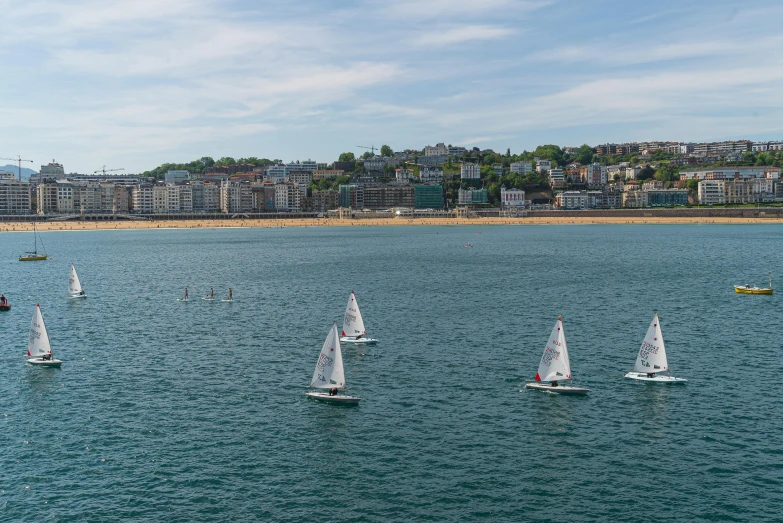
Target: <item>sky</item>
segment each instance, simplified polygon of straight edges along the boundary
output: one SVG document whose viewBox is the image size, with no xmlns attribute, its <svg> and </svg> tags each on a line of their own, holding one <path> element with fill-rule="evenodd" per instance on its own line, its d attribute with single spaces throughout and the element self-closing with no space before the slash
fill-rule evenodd
<svg viewBox="0 0 783 523">
<path fill-rule="evenodd" d="M 561 146 L 649 140 L 714 141 L 730 139 L 783 140 L 783 62 L 782 3 L 770 1 L 679 1 L 637 2 L 601 0 L 303 0 L 299 1 L 137 0 L 119 3 L 102 0 L 0 0 L 0 158 L 21 156 L 35 161 L 22 164 L 36 169 L 55 158 L 69 172 L 90 173 L 105 166 L 139 173 L 167 162 L 187 162 L 207 155 L 330 162 L 347 150 L 361 155 L 364 146 L 420 149 L 435 142 L 516 152 L 551 143 Z"/>
</svg>

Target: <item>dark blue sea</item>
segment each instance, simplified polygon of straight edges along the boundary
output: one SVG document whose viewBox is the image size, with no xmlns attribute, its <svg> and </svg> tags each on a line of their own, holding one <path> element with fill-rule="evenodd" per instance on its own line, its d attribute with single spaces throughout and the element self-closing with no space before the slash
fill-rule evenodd
<svg viewBox="0 0 783 523">
<path fill-rule="evenodd" d="M 767 284 L 769 270 L 782 281 L 783 227 L 776 225 L 613 225 L 599 226 L 391 227 L 41 232 L 50 261 L 20 264 L 16 256 L 32 246 L 31 233 L 0 234 L 0 287 L 14 307 L 0 315 L 0 520 L 5 521 L 569 521 L 779 521 L 783 516 L 782 296 L 734 295 L 733 284 Z M 363 400 L 355 409 L 318 403 L 303 397 L 331 322 L 341 321 L 350 290 L 355 290 L 369 333 L 381 341 L 376 347 L 343 347 L 348 387 Z M 534 375 L 556 316 L 562 315 L 576 384 L 592 389 L 586 398 L 520 390 Z M 673 375 L 690 380 L 683 385 L 648 384 L 625 379 L 654 312 L 659 314 Z M 39 301 L 61 370 L 32 368 L 24 364 L 28 330 L 35 303 Z M 75 264 L 88 298 L 74 301 L 66 297 L 69 264 Z M 236 303 L 200 301 L 212 286 L 221 298 L 233 287 Z M 192 301 L 177 302 L 187 285 Z"/>
</svg>

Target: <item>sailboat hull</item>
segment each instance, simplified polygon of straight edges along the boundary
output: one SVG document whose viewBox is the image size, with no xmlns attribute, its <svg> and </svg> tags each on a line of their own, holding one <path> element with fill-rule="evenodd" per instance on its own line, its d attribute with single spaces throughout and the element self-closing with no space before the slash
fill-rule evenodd
<svg viewBox="0 0 783 523">
<path fill-rule="evenodd" d="M 44 255 L 32 255 L 28 256 L 21 256 L 17 259 L 20 261 L 40 261 L 47 260 L 48 256 Z"/>
<path fill-rule="evenodd" d="M 341 343 L 365 344 L 369 345 L 371 344 L 375 344 L 379 341 L 376 339 L 363 337 L 358 339 L 354 337 L 341 337 L 340 340 Z"/>
<path fill-rule="evenodd" d="M 10 304 L 2 304 L 4 305 L 0 305 L 0 311 L 6 311 L 10 310 L 11 306 Z"/>
<path fill-rule="evenodd" d="M 590 389 L 563 385 L 553 386 L 549 383 L 535 382 L 528 382 L 525 387 L 528 389 L 540 390 L 558 394 L 571 395 L 584 395 L 588 393 Z"/>
<path fill-rule="evenodd" d="M 69 298 L 74 299 L 82 299 L 87 297 L 86 294 L 81 294 L 79 295 L 69 295 Z"/>
<path fill-rule="evenodd" d="M 328 392 L 318 392 L 313 391 L 309 392 L 306 392 L 306 396 L 312 399 L 329 403 L 340 404 L 358 404 L 361 398 L 357 397 L 344 395 L 336 395 L 330 396 Z"/>
<path fill-rule="evenodd" d="M 655 375 L 652 377 L 648 377 L 646 373 L 642 373 L 631 371 L 626 373 L 624 377 L 640 381 L 656 382 L 665 383 L 683 383 L 687 382 L 687 379 L 679 378 L 674 377 L 665 375 Z"/>
<path fill-rule="evenodd" d="M 55 359 L 45 360 L 41 358 L 31 358 L 25 361 L 32 365 L 44 367 L 60 367 L 63 361 Z"/>
<path fill-rule="evenodd" d="M 773 294 L 773 288 L 755 288 L 757 287 L 750 288 L 743 286 L 734 286 L 735 291 L 736 293 L 747 294 L 769 295 Z"/>
</svg>

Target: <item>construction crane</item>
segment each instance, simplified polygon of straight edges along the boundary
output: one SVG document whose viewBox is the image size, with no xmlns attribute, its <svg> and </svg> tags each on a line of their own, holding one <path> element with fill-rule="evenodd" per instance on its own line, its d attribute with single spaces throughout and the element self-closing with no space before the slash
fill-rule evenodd
<svg viewBox="0 0 783 523">
<path fill-rule="evenodd" d="M 101 173 L 105 176 L 107 172 L 109 172 L 125 170 L 124 168 L 106 169 L 106 165 L 103 165 L 101 169 L 97 170 L 95 170 L 93 174 Z"/>
<path fill-rule="evenodd" d="M 375 152 L 376 148 L 373 146 L 356 146 L 358 147 L 371 150 L 371 151 L 374 157 L 375 156 Z"/>
<path fill-rule="evenodd" d="M 16 158 L 0 158 L 0 160 L 8 160 L 18 162 L 18 171 L 19 181 L 21 181 L 21 163 L 24 162 L 28 162 L 33 163 L 33 160 L 22 159 L 18 154 Z"/>
</svg>

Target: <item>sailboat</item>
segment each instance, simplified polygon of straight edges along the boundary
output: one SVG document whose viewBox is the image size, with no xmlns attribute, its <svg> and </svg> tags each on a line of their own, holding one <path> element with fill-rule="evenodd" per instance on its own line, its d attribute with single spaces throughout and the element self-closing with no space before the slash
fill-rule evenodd
<svg viewBox="0 0 783 523">
<path fill-rule="evenodd" d="M 314 372 L 310 387 L 320 389 L 330 389 L 326 392 L 322 391 L 306 391 L 306 397 L 326 402 L 344 404 L 356 404 L 360 401 L 359 397 L 347 395 L 344 370 L 339 337 L 336 323 L 334 323 L 322 347 Z M 344 391 L 342 395 L 338 394 L 340 390 Z"/>
<path fill-rule="evenodd" d="M 72 265 L 70 274 L 69 279 L 69 296 L 72 298 L 86 298 L 86 295 L 82 288 L 80 281 L 73 265 Z"/>
<path fill-rule="evenodd" d="M 366 344 L 375 344 L 379 340 L 368 337 L 360 310 L 353 291 L 351 291 L 344 316 L 344 322 L 340 341 L 345 343 Z"/>
<path fill-rule="evenodd" d="M 42 249 L 44 250 L 44 254 L 39 254 L 37 250 L 37 244 L 38 236 L 35 222 L 33 222 L 34 234 L 34 251 L 25 253 L 18 258 L 19 261 L 40 261 L 49 259 L 48 258 L 42 241 Z"/>
<path fill-rule="evenodd" d="M 54 358 L 52 352 L 47 331 L 43 319 L 39 304 L 37 303 L 32 317 L 29 334 L 27 352 L 27 363 L 34 365 L 52 367 L 60 367 L 63 362 Z"/>
<path fill-rule="evenodd" d="M 639 351 L 633 371 L 626 372 L 625 377 L 642 381 L 649 381 L 669 383 L 686 383 L 688 379 L 676 378 L 670 375 L 665 346 L 659 319 L 657 313 L 655 313 Z M 660 375 L 663 371 L 667 375 Z"/>
<path fill-rule="evenodd" d="M 542 390 L 561 394 L 584 395 L 590 390 L 573 386 L 567 345 L 563 329 L 562 317 L 558 317 L 547 343 L 535 377 L 536 381 L 526 383 L 526 388 Z M 567 380 L 572 383 L 568 385 L 561 385 L 557 382 Z"/>
</svg>

